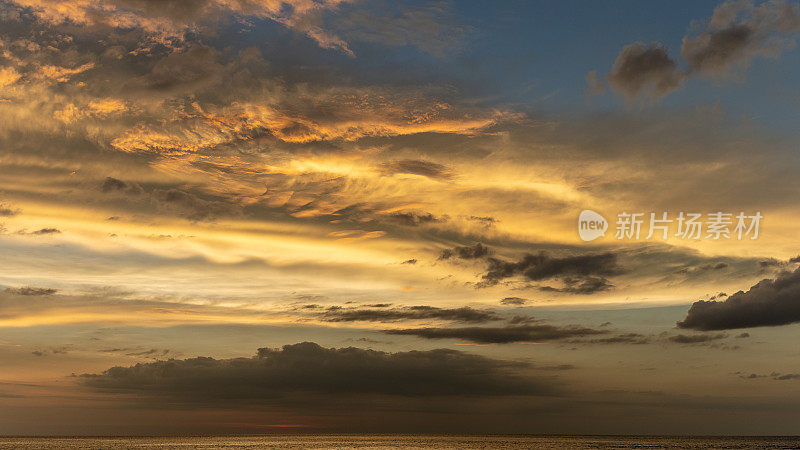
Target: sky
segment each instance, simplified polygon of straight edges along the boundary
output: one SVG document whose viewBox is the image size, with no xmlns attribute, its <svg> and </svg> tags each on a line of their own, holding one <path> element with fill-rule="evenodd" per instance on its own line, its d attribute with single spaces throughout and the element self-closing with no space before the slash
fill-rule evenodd
<svg viewBox="0 0 800 450">
<path fill-rule="evenodd" d="M 798 121 L 800 110 L 800 4 L 792 1 L 681 1 L 675 2 L 287 0 L 0 0 L 0 435 L 223 434 L 289 432 L 355 432 L 798 435 L 800 388 L 800 277 Z M 580 226 L 584 216 L 601 224 L 598 233 Z"/>
</svg>

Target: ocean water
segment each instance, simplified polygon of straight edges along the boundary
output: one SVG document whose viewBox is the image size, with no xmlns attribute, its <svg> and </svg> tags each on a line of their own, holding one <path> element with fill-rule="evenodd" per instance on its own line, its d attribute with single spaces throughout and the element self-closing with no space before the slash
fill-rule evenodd
<svg viewBox="0 0 800 450">
<path fill-rule="evenodd" d="M 756 448 L 779 449 L 800 449 L 800 437 L 678 437 L 582 436 L 440 436 L 394 435 L 271 435 L 265 436 L 209 437 L 115 437 L 71 438 L 67 437 L 51 438 L 0 438 L 0 448 L 27 449 L 125 449 L 151 448 L 170 449 L 254 448 L 263 449 L 384 449 L 399 448 L 422 449 L 509 449 L 524 448 L 547 449 L 722 449 L 751 449 Z"/>
</svg>

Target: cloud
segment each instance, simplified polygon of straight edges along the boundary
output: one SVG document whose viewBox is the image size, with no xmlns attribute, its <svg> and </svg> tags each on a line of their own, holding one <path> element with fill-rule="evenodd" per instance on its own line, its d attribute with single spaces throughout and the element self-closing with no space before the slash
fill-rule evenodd
<svg viewBox="0 0 800 450">
<path fill-rule="evenodd" d="M 746 68 L 752 59 L 758 56 L 765 57 L 777 57 L 786 49 L 794 46 L 795 40 L 791 35 L 800 29 L 800 8 L 797 3 L 781 0 L 764 2 L 756 7 L 752 1 L 727 1 L 716 7 L 712 16 L 706 27 L 695 35 L 684 37 L 680 55 L 690 65 L 690 72 L 713 76 L 723 76 L 728 74 L 732 68 L 738 66 Z"/>
<path fill-rule="evenodd" d="M 564 286 L 559 288 L 550 286 L 540 286 L 539 289 L 546 292 L 553 292 L 577 294 L 591 294 L 611 289 L 613 285 L 609 283 L 607 279 L 600 277 L 589 277 L 579 278 L 565 277 L 563 280 Z"/>
<path fill-rule="evenodd" d="M 347 41 L 375 42 L 391 46 L 414 46 L 437 57 L 444 57 L 457 52 L 461 49 L 469 31 L 468 27 L 457 23 L 454 5 L 452 1 L 414 1 L 398 2 L 377 0 L 368 5 L 354 2 L 344 6 L 332 25 Z"/>
<path fill-rule="evenodd" d="M 442 260 L 449 259 L 454 256 L 461 259 L 477 259 L 482 258 L 490 254 L 492 250 L 480 243 L 476 243 L 474 246 L 461 246 L 450 249 L 444 249 L 440 254 L 439 259 Z"/>
<path fill-rule="evenodd" d="M 58 289 L 24 286 L 26 287 L 12 288 L 6 288 L 5 292 L 10 294 L 28 296 L 41 296 L 52 295 L 58 292 Z"/>
<path fill-rule="evenodd" d="M 323 28 L 321 23 L 321 14 L 337 8 L 348 0 L 284 0 L 259 2 L 231 0 L 183 0 L 177 1 L 143 0 L 13 0 L 16 4 L 28 8 L 43 21 L 55 24 L 72 23 L 86 27 L 142 30 L 154 43 L 180 43 L 188 32 L 212 28 L 224 14 L 235 19 L 239 16 L 246 18 L 269 19 L 304 34 L 315 41 L 322 48 L 334 49 L 349 55 L 353 54 L 345 41 Z"/>
<path fill-rule="evenodd" d="M 395 335 L 409 335 L 427 339 L 461 339 L 482 344 L 496 344 L 534 342 L 542 342 L 609 333 L 605 331 L 576 326 L 558 326 L 541 324 L 543 325 L 528 325 L 497 327 L 428 328 L 384 330 L 384 333 Z"/>
<path fill-rule="evenodd" d="M 52 355 L 66 354 L 70 351 L 71 347 L 67 346 L 63 346 L 59 347 L 52 347 L 45 349 L 35 350 L 31 352 L 34 356 L 41 357 Z"/>
<path fill-rule="evenodd" d="M 157 189 L 152 192 L 151 198 L 159 207 L 169 210 L 174 210 L 184 215 L 190 220 L 199 221 L 214 220 L 220 217 L 227 216 L 234 216 L 240 214 L 241 210 L 238 205 L 222 201 L 212 200 L 207 200 L 196 195 L 182 190 L 181 189 Z"/>
<path fill-rule="evenodd" d="M 398 308 L 384 309 L 367 309 L 332 307 L 320 316 L 322 320 L 329 322 L 353 322 L 357 321 L 380 322 L 388 322 L 408 320 L 444 320 L 457 322 L 478 323 L 493 321 L 501 319 L 492 311 L 474 309 L 469 307 L 453 308 L 441 308 L 430 306 L 422 305 Z"/>
<path fill-rule="evenodd" d="M 388 218 L 403 225 L 410 226 L 417 226 L 428 223 L 439 223 L 447 220 L 447 217 L 437 217 L 430 213 L 404 212 L 398 212 L 387 215 Z"/>
<path fill-rule="evenodd" d="M 394 174 L 413 174 L 435 179 L 448 179 L 452 177 L 451 171 L 443 165 L 427 161 L 419 160 L 402 160 L 382 163 L 380 167 L 382 172 L 389 175 Z"/>
<path fill-rule="evenodd" d="M 505 297 L 507 298 L 503 298 L 500 302 L 505 305 L 524 305 L 528 300 L 523 298 L 517 297 Z"/>
<path fill-rule="evenodd" d="M 607 338 L 601 338 L 586 340 L 579 340 L 574 342 L 580 343 L 601 344 L 646 344 L 650 342 L 650 337 L 637 333 L 625 333 Z"/>
<path fill-rule="evenodd" d="M 544 252 L 536 254 L 526 254 L 519 262 L 511 262 L 489 257 L 489 266 L 487 271 L 483 276 L 482 286 L 489 286 L 494 285 L 504 279 L 521 274 L 527 279 L 533 281 L 539 281 L 551 279 L 559 279 L 567 285 L 563 288 L 544 287 L 545 290 L 579 293 L 591 293 L 612 287 L 604 277 L 622 273 L 622 269 L 618 266 L 616 253 L 606 253 L 559 257 L 553 257 Z"/>
<path fill-rule="evenodd" d="M 37 230 L 30 233 L 30 234 L 37 235 L 44 235 L 59 234 L 62 232 L 58 229 L 54 228 L 44 228 Z"/>
<path fill-rule="evenodd" d="M 763 378 L 770 378 L 777 381 L 800 380 L 800 374 L 790 373 L 786 374 L 782 374 L 777 372 L 773 372 L 769 374 L 758 374 L 754 373 L 746 374 L 742 374 L 741 372 L 737 372 L 733 374 L 738 374 L 740 378 L 753 380 Z"/>
<path fill-rule="evenodd" d="M 606 87 L 598 76 L 596 70 L 592 70 L 586 74 L 586 81 L 589 95 L 599 95 L 605 93 Z"/>
<path fill-rule="evenodd" d="M 107 177 L 102 184 L 101 189 L 104 193 L 115 192 L 122 192 L 135 195 L 142 194 L 144 191 L 141 186 L 136 183 L 130 183 L 111 177 Z"/>
<path fill-rule="evenodd" d="M 677 323 L 680 328 L 703 330 L 718 330 L 783 325 L 800 322 L 800 268 L 792 272 L 784 272 L 774 279 L 763 279 L 746 292 L 740 291 L 730 296 L 723 301 L 697 301 L 690 308 L 684 320 Z"/>
<path fill-rule="evenodd" d="M 17 209 L 11 207 L 4 204 L 0 203 L 0 217 L 11 217 L 17 215 L 20 211 Z"/>
<path fill-rule="evenodd" d="M 711 341 L 723 339 L 728 336 L 725 334 L 722 333 L 718 334 L 702 334 L 688 335 L 680 334 L 668 337 L 667 340 L 670 342 L 682 344 L 691 344 L 711 342 Z"/>
<path fill-rule="evenodd" d="M 626 46 L 620 52 L 608 77 L 610 87 L 630 99 L 637 97 L 641 95 L 658 99 L 663 97 L 679 88 L 684 78 L 683 74 L 677 69 L 677 64 L 669 55 L 667 48 L 658 43 L 645 44 L 640 41 Z"/>
<path fill-rule="evenodd" d="M 774 379 L 779 381 L 794 380 L 800 380 L 800 374 L 790 373 L 791 374 L 787 374 L 777 375 Z"/>
<path fill-rule="evenodd" d="M 455 396 L 525 396 L 538 394 L 548 390 L 538 380 L 517 375 L 527 364 L 492 359 L 447 349 L 390 353 L 356 348 L 325 348 L 309 341 L 277 349 L 261 348 L 253 358 L 216 359 L 208 357 L 153 362 L 129 367 L 113 367 L 100 374 L 81 375 L 84 385 L 100 390 L 147 394 L 160 398 L 164 396 L 188 402 L 240 401 L 258 404 L 290 402 L 296 397 L 302 398 L 309 393 L 335 398 L 348 398 L 355 395 L 383 395 L 409 397 Z"/>
<path fill-rule="evenodd" d="M 629 99 L 640 98 L 660 99 L 679 88 L 685 79 L 699 74 L 717 78 L 729 75 L 734 68 L 746 69 L 754 57 L 766 57 L 777 58 L 782 52 L 795 46 L 797 33 L 800 29 L 800 6 L 796 3 L 783 0 L 766 1 L 757 6 L 750 0 L 731 0 L 718 5 L 708 23 L 694 33 L 684 36 L 681 48 L 681 57 L 688 66 L 688 70 L 680 70 L 666 47 L 657 41 L 649 44 L 636 42 L 626 46 L 621 50 L 607 79 L 611 88 Z M 603 85 L 592 70 L 586 77 L 590 92 L 601 93 Z"/>
</svg>

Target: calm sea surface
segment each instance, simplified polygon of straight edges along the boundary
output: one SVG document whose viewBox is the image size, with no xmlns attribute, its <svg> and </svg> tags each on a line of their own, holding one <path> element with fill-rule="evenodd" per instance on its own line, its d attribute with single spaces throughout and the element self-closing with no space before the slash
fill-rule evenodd
<svg viewBox="0 0 800 450">
<path fill-rule="evenodd" d="M 624 437 L 590 436 L 427 436 L 401 435 L 333 435 L 291 436 L 281 435 L 277 436 L 206 437 L 161 437 L 139 438 L 110 437 L 106 438 L 0 438 L 0 448 L 29 449 L 79 449 L 178 448 L 196 449 L 227 448 L 309 449 L 357 448 L 362 449 L 412 448 L 421 449 L 509 449 L 513 448 L 562 449 L 649 449 L 666 448 L 689 449 L 712 449 L 716 448 L 735 449 L 765 448 L 776 449 L 800 449 L 800 437 Z"/>
</svg>

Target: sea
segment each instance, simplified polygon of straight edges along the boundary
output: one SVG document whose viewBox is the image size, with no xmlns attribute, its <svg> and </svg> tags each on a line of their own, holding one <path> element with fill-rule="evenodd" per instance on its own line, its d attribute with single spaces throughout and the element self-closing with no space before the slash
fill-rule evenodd
<svg viewBox="0 0 800 450">
<path fill-rule="evenodd" d="M 451 435 L 443 436 L 419 435 L 261 435 L 257 436 L 201 437 L 0 437 L 0 449 L 21 449 L 193 449 L 244 448 L 269 449 L 509 449 L 527 448 L 538 449 L 800 449 L 800 437 L 707 437 L 609 436 L 468 436 Z"/>
</svg>

